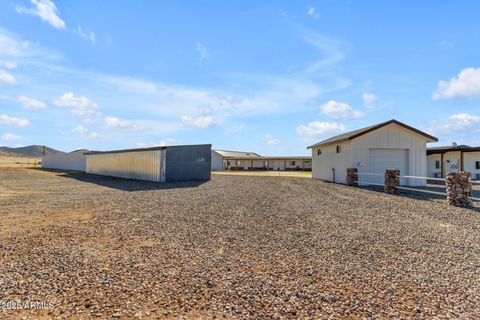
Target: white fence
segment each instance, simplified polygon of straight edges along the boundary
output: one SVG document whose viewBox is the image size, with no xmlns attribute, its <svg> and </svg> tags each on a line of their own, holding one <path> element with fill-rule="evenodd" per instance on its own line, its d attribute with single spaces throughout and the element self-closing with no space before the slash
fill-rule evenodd
<svg viewBox="0 0 480 320">
<path fill-rule="evenodd" d="M 416 176 L 404 176 L 400 175 L 400 185 L 396 188 L 403 190 L 437 195 L 442 196 L 447 196 L 446 192 L 432 191 L 434 190 L 419 189 L 419 187 L 410 187 L 404 186 L 410 184 L 409 179 L 415 179 L 425 181 L 425 185 L 427 188 L 428 181 L 436 181 L 443 182 L 443 185 L 445 185 L 445 178 L 436 178 Z M 384 183 L 379 183 L 379 178 L 383 179 L 385 175 L 378 173 L 356 173 L 357 178 L 357 184 L 360 186 L 369 186 L 367 185 L 384 187 Z M 469 182 L 473 185 L 480 185 L 480 181 L 474 181 L 470 180 Z M 475 201 L 480 201 L 480 198 L 472 196 L 468 198 Z"/>
</svg>

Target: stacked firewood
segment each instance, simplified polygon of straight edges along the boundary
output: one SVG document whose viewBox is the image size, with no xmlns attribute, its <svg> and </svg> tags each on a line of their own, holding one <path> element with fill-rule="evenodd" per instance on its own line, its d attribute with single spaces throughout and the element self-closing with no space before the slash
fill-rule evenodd
<svg viewBox="0 0 480 320">
<path fill-rule="evenodd" d="M 471 174 L 468 172 L 462 172 L 458 173 L 454 172 L 449 172 L 446 177 L 446 184 L 447 200 L 450 205 L 462 207 L 469 207 L 473 206 L 472 202 L 469 198 L 472 192 L 472 185 L 469 181 Z"/>
<path fill-rule="evenodd" d="M 358 168 L 348 168 L 347 170 L 347 174 L 346 181 L 348 186 L 354 186 L 358 180 L 357 169 Z"/>
<path fill-rule="evenodd" d="M 395 193 L 399 185 L 400 179 L 400 170 L 398 169 L 386 169 L 385 171 L 385 175 L 384 188 L 386 193 Z"/>
</svg>

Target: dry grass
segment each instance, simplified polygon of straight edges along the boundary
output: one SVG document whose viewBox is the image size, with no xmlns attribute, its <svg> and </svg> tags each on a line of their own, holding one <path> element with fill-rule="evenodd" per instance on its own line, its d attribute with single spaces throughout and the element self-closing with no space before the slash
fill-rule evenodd
<svg viewBox="0 0 480 320">
<path fill-rule="evenodd" d="M 17 167 L 39 167 L 41 162 L 41 158 L 31 157 L 6 156 L 0 156 L 0 168 Z"/>
</svg>

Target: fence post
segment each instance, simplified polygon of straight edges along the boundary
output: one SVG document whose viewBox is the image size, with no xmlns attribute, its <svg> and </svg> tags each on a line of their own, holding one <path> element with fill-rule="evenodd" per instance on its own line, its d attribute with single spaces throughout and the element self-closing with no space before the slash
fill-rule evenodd
<svg viewBox="0 0 480 320">
<path fill-rule="evenodd" d="M 447 196 L 447 201 L 449 205 L 457 206 L 462 207 L 472 207 L 473 205 L 472 201 L 468 198 L 470 197 L 472 192 L 472 184 L 468 181 L 472 173 L 466 172 L 462 172 L 458 173 L 454 172 L 451 172 L 447 174 L 445 179 Z"/>
<path fill-rule="evenodd" d="M 396 192 L 399 185 L 400 180 L 399 175 L 400 177 L 400 170 L 398 169 L 386 169 L 385 172 L 384 189 L 386 193 L 388 193 L 392 194 Z"/>
<path fill-rule="evenodd" d="M 357 168 L 347 168 L 347 174 L 346 181 L 348 186 L 354 186 L 357 181 L 358 181 Z"/>
</svg>

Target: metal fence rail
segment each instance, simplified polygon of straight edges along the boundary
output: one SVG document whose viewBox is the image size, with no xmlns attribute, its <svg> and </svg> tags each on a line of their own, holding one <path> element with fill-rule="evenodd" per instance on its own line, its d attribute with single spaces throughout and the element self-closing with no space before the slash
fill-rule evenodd
<svg viewBox="0 0 480 320">
<path fill-rule="evenodd" d="M 397 188 L 403 190 L 409 191 L 420 192 L 436 195 L 447 196 L 446 192 L 441 192 L 414 188 L 402 186 L 398 186 Z M 437 178 L 417 176 L 403 176 L 401 175 L 397 178 L 411 179 L 415 179 L 431 181 L 438 181 L 445 182 L 445 178 Z M 384 177 L 384 174 L 376 173 L 355 173 L 356 177 L 365 176 L 372 176 L 376 177 L 380 176 Z M 360 185 L 384 186 L 384 184 L 374 183 L 366 181 L 360 181 L 356 180 L 357 184 Z M 468 181 L 473 185 L 480 185 L 480 181 Z M 475 201 L 480 201 L 480 198 L 472 196 L 468 198 Z"/>
</svg>

